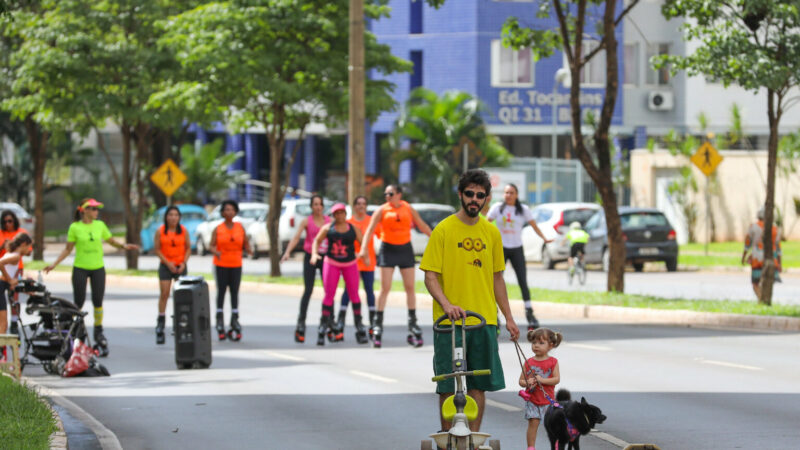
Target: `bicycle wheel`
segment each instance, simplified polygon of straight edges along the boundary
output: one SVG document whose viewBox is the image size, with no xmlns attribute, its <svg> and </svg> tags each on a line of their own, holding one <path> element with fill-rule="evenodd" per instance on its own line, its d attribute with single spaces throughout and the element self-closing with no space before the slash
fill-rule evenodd
<svg viewBox="0 0 800 450">
<path fill-rule="evenodd" d="M 573 279 L 575 272 L 575 268 L 572 268 L 568 267 L 567 270 L 568 285 L 572 285 Z"/>
<path fill-rule="evenodd" d="M 583 263 L 582 262 L 578 264 L 577 268 L 577 272 L 578 278 L 580 285 L 585 285 L 587 273 L 586 274 L 586 269 Z"/>
</svg>

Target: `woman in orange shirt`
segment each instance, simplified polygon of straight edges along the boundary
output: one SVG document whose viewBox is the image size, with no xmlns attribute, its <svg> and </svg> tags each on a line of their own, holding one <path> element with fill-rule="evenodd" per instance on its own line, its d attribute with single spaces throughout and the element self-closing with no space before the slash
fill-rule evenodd
<svg viewBox="0 0 800 450">
<path fill-rule="evenodd" d="M 375 310 L 374 279 L 374 272 L 376 263 L 376 259 L 374 247 L 374 239 L 368 243 L 368 254 L 366 259 L 362 258 L 357 259 L 358 270 L 365 289 L 369 311 L 369 316 L 370 332 L 374 326 Z M 351 218 L 346 221 L 359 229 L 363 235 L 366 231 L 369 225 L 371 219 L 367 212 L 367 198 L 363 196 L 357 196 L 354 201 Z M 340 331 L 344 332 L 346 313 L 350 299 L 346 289 L 345 289 L 341 298 L 341 304 L 339 314 L 337 320 L 337 327 Z M 357 242 L 354 247 L 357 254 L 360 250 L 361 244 Z"/>
<path fill-rule="evenodd" d="M 413 224 L 423 233 L 430 237 L 431 229 L 421 218 L 418 212 L 402 199 L 402 189 L 396 185 L 387 185 L 384 195 L 387 201 L 373 215 L 362 242 L 370 242 L 377 226 L 380 224 L 382 245 L 376 262 L 381 269 L 381 288 L 378 300 L 378 307 L 373 331 L 373 343 L 376 348 L 381 346 L 383 315 L 395 267 L 399 268 L 406 293 L 408 310 L 408 330 L 407 343 L 416 347 L 423 346 L 422 331 L 417 324 L 415 309 L 416 300 L 415 293 L 414 255 L 411 243 L 411 229 Z M 358 256 L 362 259 L 368 256 L 368 247 L 362 246 Z"/>
<path fill-rule="evenodd" d="M 180 224 L 181 214 L 177 206 L 168 206 L 165 212 L 163 225 L 157 230 L 154 240 L 154 251 L 161 261 L 159 265 L 158 272 L 160 283 L 160 295 L 158 307 L 158 315 L 156 331 L 156 344 L 165 344 L 165 312 L 171 286 L 173 280 L 187 273 L 187 263 L 191 253 L 191 243 L 186 228 Z"/>
<path fill-rule="evenodd" d="M 23 233 L 30 234 L 23 228 L 21 228 L 19 220 L 14 212 L 10 210 L 4 210 L 0 215 L 0 258 L 7 252 L 7 246 L 18 234 Z M 18 295 L 12 291 L 9 291 L 7 296 L 9 309 L 11 313 L 9 333 L 14 334 L 18 334 L 18 319 L 20 311 L 20 307 L 17 300 Z M 18 266 L 18 274 L 23 275 L 23 261 L 21 257 Z M 6 297 L 6 292 L 0 292 L 0 296 Z M 0 301 L 5 302 L 5 298 Z"/>
<path fill-rule="evenodd" d="M 221 206 L 221 214 L 224 220 L 212 233 L 210 245 L 214 255 L 214 262 L 217 287 L 217 303 L 216 326 L 219 340 L 226 340 L 223 309 L 224 305 L 225 291 L 230 287 L 231 307 L 231 314 L 230 329 L 226 335 L 233 341 L 239 341 L 241 337 L 241 327 L 238 320 L 239 315 L 238 306 L 238 292 L 241 280 L 242 270 L 242 258 L 243 250 L 252 255 L 245 231 L 241 223 L 232 221 L 239 211 L 238 203 L 232 200 L 225 200 Z"/>
</svg>

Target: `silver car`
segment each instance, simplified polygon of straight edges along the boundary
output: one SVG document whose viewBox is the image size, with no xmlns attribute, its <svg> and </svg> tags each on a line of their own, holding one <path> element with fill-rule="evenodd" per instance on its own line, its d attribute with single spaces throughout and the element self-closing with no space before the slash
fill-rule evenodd
<svg viewBox="0 0 800 450">
<path fill-rule="evenodd" d="M 570 224 L 575 221 L 579 222 L 582 227 L 601 207 L 595 203 L 572 202 L 556 202 L 552 203 L 544 203 L 536 206 L 531 211 L 538 227 L 547 239 L 551 239 L 554 241 L 547 244 L 534 232 L 532 227 L 526 225 L 522 231 L 523 248 L 526 260 L 531 261 L 542 261 L 542 265 L 548 269 L 553 269 L 556 263 L 567 260 L 570 250 L 565 239 L 565 234 Z"/>
<path fill-rule="evenodd" d="M 311 214 L 310 199 L 306 198 L 299 199 L 284 199 L 281 203 L 281 214 L 279 220 L 279 238 L 281 245 L 280 250 L 285 249 L 289 242 L 296 232 L 300 222 Z M 267 213 L 265 212 L 246 227 L 247 235 L 253 249 L 253 256 L 257 257 L 259 253 L 263 254 L 269 251 L 271 247 L 266 225 L 267 217 Z M 324 212 L 328 212 L 335 202 L 328 199 L 323 199 Z"/>
</svg>

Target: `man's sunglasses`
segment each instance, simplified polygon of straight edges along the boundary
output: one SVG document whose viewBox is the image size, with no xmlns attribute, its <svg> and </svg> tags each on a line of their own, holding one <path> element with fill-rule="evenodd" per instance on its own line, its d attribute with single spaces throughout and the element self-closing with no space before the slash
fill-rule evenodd
<svg viewBox="0 0 800 450">
<path fill-rule="evenodd" d="M 487 194 L 484 192 L 477 192 L 477 193 L 471 190 L 466 190 L 462 192 L 467 198 L 471 198 L 475 197 L 480 200 L 481 199 L 487 198 Z"/>
<path fill-rule="evenodd" d="M 395 193 L 393 192 L 385 192 L 384 195 L 386 197 L 391 197 L 395 195 Z"/>
</svg>

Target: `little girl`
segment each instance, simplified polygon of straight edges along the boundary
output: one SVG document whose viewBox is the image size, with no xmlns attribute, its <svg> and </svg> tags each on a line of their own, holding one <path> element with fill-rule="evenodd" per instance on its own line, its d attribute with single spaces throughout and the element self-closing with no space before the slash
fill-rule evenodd
<svg viewBox="0 0 800 450">
<path fill-rule="evenodd" d="M 32 241 L 30 237 L 27 233 L 18 233 L 7 245 L 7 252 L 0 259 L 0 334 L 6 334 L 8 324 L 7 320 L 6 301 L 5 295 L 7 290 L 9 293 L 9 305 L 13 295 L 14 289 L 18 282 L 17 275 L 19 264 L 22 257 L 30 254 Z M 0 359 L 4 360 L 6 355 L 6 351 L 5 347 L 0 347 Z"/>
<path fill-rule="evenodd" d="M 539 328 L 535 330 L 528 331 L 527 336 L 528 341 L 532 343 L 532 349 L 534 356 L 526 361 L 525 370 L 521 373 L 519 381 L 520 386 L 527 388 L 530 395 L 530 400 L 526 402 L 525 417 L 528 421 L 527 442 L 528 450 L 535 450 L 535 445 L 539 423 L 544 419 L 545 412 L 550 405 L 549 401 L 542 392 L 542 388 L 552 400 L 554 396 L 554 387 L 560 382 L 560 372 L 557 358 L 549 356 L 548 352 L 554 348 L 558 347 L 564 335 L 546 328 Z"/>
</svg>

